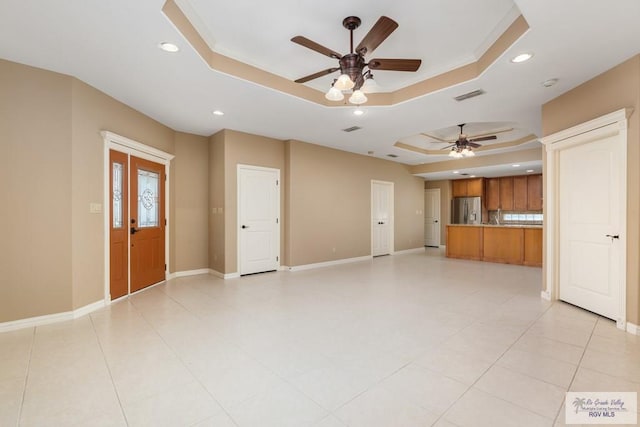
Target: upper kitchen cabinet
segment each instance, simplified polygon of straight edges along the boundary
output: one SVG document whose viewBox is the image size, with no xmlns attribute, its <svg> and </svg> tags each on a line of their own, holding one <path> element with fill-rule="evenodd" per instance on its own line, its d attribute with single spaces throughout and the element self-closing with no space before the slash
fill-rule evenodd
<svg viewBox="0 0 640 427">
<path fill-rule="evenodd" d="M 496 210 L 500 208 L 500 178 L 489 178 L 485 180 L 486 184 L 485 193 L 485 205 L 487 210 Z"/>
<path fill-rule="evenodd" d="M 527 177 L 527 210 L 535 211 L 539 211 L 543 209 L 542 188 L 542 175 L 531 175 Z"/>
<path fill-rule="evenodd" d="M 542 175 L 524 175 L 523 176 L 492 178 L 485 179 L 485 205 L 487 210 L 494 210 L 501 209 L 507 211 L 538 211 L 542 210 Z"/>
<path fill-rule="evenodd" d="M 513 177 L 502 177 L 499 184 L 500 204 L 500 209 L 510 211 L 514 209 L 514 196 Z"/>
<path fill-rule="evenodd" d="M 513 209 L 516 211 L 524 211 L 528 210 L 528 176 L 514 176 L 513 179 Z"/>
<path fill-rule="evenodd" d="M 482 196 L 483 190 L 483 178 L 474 178 L 472 179 L 461 179 L 452 181 L 452 193 L 453 197 L 467 197 Z"/>
</svg>

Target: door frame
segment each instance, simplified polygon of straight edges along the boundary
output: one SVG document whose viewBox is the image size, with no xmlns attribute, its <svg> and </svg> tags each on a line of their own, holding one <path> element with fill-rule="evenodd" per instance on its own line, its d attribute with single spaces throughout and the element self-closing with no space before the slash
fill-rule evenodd
<svg viewBox="0 0 640 427">
<path fill-rule="evenodd" d="M 165 228 L 165 262 L 167 266 L 166 277 L 168 273 L 170 254 L 170 236 L 169 229 L 171 224 L 170 219 L 170 162 L 176 156 L 109 131 L 101 131 L 100 133 L 103 138 L 103 162 L 104 166 L 103 171 L 104 241 L 104 300 L 106 305 L 111 304 L 110 291 L 110 239 L 109 235 L 111 206 L 110 194 L 109 163 L 109 151 L 112 150 L 120 152 L 164 165 L 166 178 L 165 187 L 165 217 L 167 224 Z M 130 257 L 128 257 L 128 285 L 130 291 Z M 128 219 L 131 212 L 127 212 Z M 128 297 L 129 293 L 121 298 Z"/>
<path fill-rule="evenodd" d="M 395 193 L 394 182 L 391 182 L 372 179 L 370 187 L 370 213 L 369 217 L 370 231 L 370 254 L 373 255 L 374 233 L 373 219 L 374 207 L 374 199 L 373 192 L 374 184 L 378 184 L 388 186 L 390 189 L 390 216 L 389 223 L 390 228 L 389 235 L 389 255 L 393 255 L 395 252 L 395 247 L 394 243 L 395 239 L 395 232 L 394 234 L 395 226 Z"/>
<path fill-rule="evenodd" d="M 544 182 L 543 208 L 545 217 L 544 226 L 544 246 L 545 252 L 543 261 L 544 269 L 545 287 L 541 293 L 542 298 L 549 300 L 557 300 L 559 296 L 560 276 L 559 267 L 560 244 L 559 223 L 559 181 L 560 177 L 559 162 L 560 151 L 607 137 L 617 136 L 623 146 L 622 153 L 618 167 L 623 178 L 620 190 L 620 203 L 624 208 L 620 210 L 620 244 L 622 248 L 620 266 L 621 287 L 619 301 L 619 315 L 616 321 L 618 329 L 626 329 L 627 257 L 627 241 L 626 237 L 627 213 L 626 209 L 627 197 L 627 133 L 628 119 L 633 109 L 622 109 L 540 139 L 545 148 L 546 153 L 543 176 Z"/>
<path fill-rule="evenodd" d="M 242 249 L 241 244 L 242 237 L 239 229 L 241 222 L 241 211 L 240 207 L 241 199 L 240 176 L 241 170 L 250 170 L 271 172 L 275 172 L 277 181 L 276 214 L 277 220 L 276 235 L 276 251 L 277 255 L 276 267 L 276 271 L 280 270 L 282 265 L 281 254 L 281 206 L 281 178 L 280 169 L 267 167 L 243 164 L 237 164 L 236 173 L 236 228 L 235 226 L 236 234 L 236 273 L 239 278 L 241 274 L 241 268 L 240 270 Z"/>
<path fill-rule="evenodd" d="M 437 226 L 438 234 L 438 238 L 437 247 L 442 247 L 441 241 L 442 241 L 442 218 L 441 189 L 439 188 L 433 188 L 424 190 L 425 194 L 425 201 L 427 200 L 426 195 L 427 192 L 433 192 L 437 193 L 438 207 L 438 217 L 439 215 L 438 222 L 438 228 Z M 423 221 L 426 217 L 426 208 L 425 210 L 425 216 L 423 216 Z M 425 240 L 424 244 L 426 245 L 426 235 L 424 240 Z"/>
</svg>

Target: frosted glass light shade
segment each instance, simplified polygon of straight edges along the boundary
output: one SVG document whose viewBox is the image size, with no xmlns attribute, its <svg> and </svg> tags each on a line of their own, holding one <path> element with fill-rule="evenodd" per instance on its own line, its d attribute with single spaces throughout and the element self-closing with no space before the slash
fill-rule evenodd
<svg viewBox="0 0 640 427">
<path fill-rule="evenodd" d="M 466 155 L 466 156 L 470 157 L 475 156 L 475 155 L 474 151 L 473 151 L 469 149 Z"/>
<path fill-rule="evenodd" d="M 367 78 L 363 84 L 361 88 L 361 90 L 365 93 L 374 93 L 378 91 L 379 87 L 378 85 L 373 78 Z"/>
<path fill-rule="evenodd" d="M 366 103 L 368 99 L 367 98 L 364 93 L 360 90 L 355 90 L 349 99 L 350 103 L 358 105 Z"/>
<path fill-rule="evenodd" d="M 334 87 L 331 87 L 329 91 L 325 94 L 325 98 L 331 101 L 340 101 L 344 99 L 344 96 L 342 92 Z"/>
<path fill-rule="evenodd" d="M 338 77 L 338 78 L 334 84 L 333 87 L 339 90 L 349 90 L 353 88 L 355 84 L 347 74 L 343 74 Z"/>
</svg>

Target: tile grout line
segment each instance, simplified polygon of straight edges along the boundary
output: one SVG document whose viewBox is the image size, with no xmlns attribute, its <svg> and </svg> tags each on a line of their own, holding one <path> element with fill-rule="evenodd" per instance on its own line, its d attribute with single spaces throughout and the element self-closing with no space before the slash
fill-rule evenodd
<svg viewBox="0 0 640 427">
<path fill-rule="evenodd" d="M 89 317 L 91 322 L 92 328 L 101 351 L 105 365 L 109 374 L 109 379 L 110 377 L 112 387 L 118 401 L 119 406 L 124 419 L 127 426 L 129 426 L 129 422 L 122 403 L 121 398 L 118 392 L 112 373 L 111 368 L 106 357 L 105 353 L 93 320 L 93 315 L 90 314 Z"/>
<path fill-rule="evenodd" d="M 180 363 L 189 373 L 192 377 L 203 389 L 228 417 L 232 421 L 234 425 L 238 426 L 235 420 L 223 405 L 212 395 L 208 389 L 194 373 L 168 342 L 164 338 L 139 308 L 138 308 L 132 300 L 131 305 L 138 311 L 141 317 L 167 347 L 170 351 Z M 201 318 L 193 313 L 186 307 L 166 292 L 163 288 L 166 287 L 166 282 L 158 287 L 159 291 L 180 306 L 199 322 L 202 322 Z M 192 425 L 196 425 L 205 420 L 200 420 Z M 207 295 L 205 295 L 209 298 L 214 299 Z M 205 293 L 198 291 L 200 293 L 205 294 Z"/>
<path fill-rule="evenodd" d="M 576 369 L 568 386 L 567 391 L 570 390 L 575 380 L 575 378 L 580 368 L 585 354 L 593 336 L 598 323 L 600 322 L 600 318 L 597 318 L 594 324 L 590 335 L 585 346 L 579 361 Z M 562 409 L 562 405 L 561 405 L 554 419 L 554 424 L 556 424 L 561 414 Z M 565 403 L 566 406 L 566 401 Z M 565 399 L 566 400 L 566 396 Z"/>
<path fill-rule="evenodd" d="M 18 414 L 16 421 L 16 426 L 19 426 L 21 419 L 26 395 L 26 391 L 30 372 L 32 357 L 33 349 L 35 344 L 36 328 L 38 327 L 34 327 L 31 339 L 31 345 L 29 350 L 29 354 L 27 367 L 25 375 L 23 390 L 19 409 Z"/>
<path fill-rule="evenodd" d="M 450 405 L 443 412 L 435 421 L 431 426 L 435 426 L 439 421 L 445 417 L 445 416 L 456 403 L 462 399 L 487 372 L 496 365 L 497 362 L 528 332 L 535 324 L 541 318 L 555 305 L 553 303 L 536 318 L 529 325 L 513 342 L 488 368 L 484 370 L 480 376 L 470 385 L 465 392 L 461 395 Z M 490 393 L 486 393 L 493 397 L 503 401 L 540 416 L 545 417 L 539 414 L 521 406 L 503 399 Z"/>
</svg>

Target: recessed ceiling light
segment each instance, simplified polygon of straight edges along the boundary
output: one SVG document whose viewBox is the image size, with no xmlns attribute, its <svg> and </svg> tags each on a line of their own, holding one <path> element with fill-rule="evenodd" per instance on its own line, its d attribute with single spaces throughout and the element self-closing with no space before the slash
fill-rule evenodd
<svg viewBox="0 0 640 427">
<path fill-rule="evenodd" d="M 519 165 L 521 164 L 512 164 L 512 167 L 516 168 L 521 166 Z"/>
<path fill-rule="evenodd" d="M 554 78 L 546 80 L 540 84 L 545 87 L 550 87 L 554 85 L 558 82 L 558 80 L 557 78 Z"/>
<path fill-rule="evenodd" d="M 213 114 L 217 116 L 223 116 L 224 114 L 225 113 L 219 110 L 215 110 L 214 112 L 213 110 Z"/>
<path fill-rule="evenodd" d="M 353 114 L 357 116 L 360 116 L 364 114 L 364 111 L 363 110 L 358 108 L 353 111 Z"/>
<path fill-rule="evenodd" d="M 174 53 L 179 51 L 179 47 L 176 45 L 172 43 L 168 42 L 163 42 L 159 44 L 159 48 L 167 52 Z"/>
<path fill-rule="evenodd" d="M 529 169 L 525 171 L 528 173 L 532 173 L 535 171 L 533 169 Z"/>
<path fill-rule="evenodd" d="M 455 170 L 457 171 L 453 171 L 453 174 L 459 174 L 459 171 Z"/>
<path fill-rule="evenodd" d="M 516 56 L 511 59 L 511 62 L 515 63 L 519 63 L 524 62 L 532 58 L 533 54 L 529 53 L 523 53 Z"/>
</svg>

